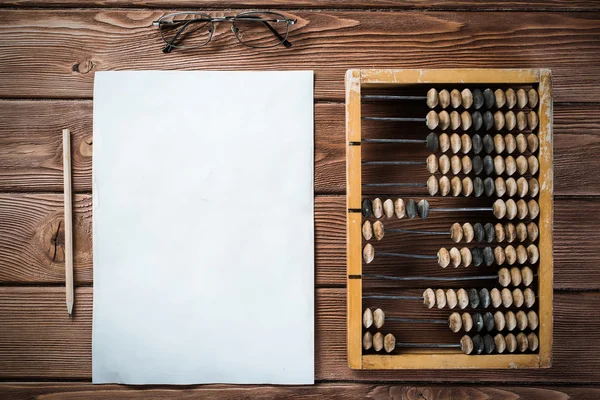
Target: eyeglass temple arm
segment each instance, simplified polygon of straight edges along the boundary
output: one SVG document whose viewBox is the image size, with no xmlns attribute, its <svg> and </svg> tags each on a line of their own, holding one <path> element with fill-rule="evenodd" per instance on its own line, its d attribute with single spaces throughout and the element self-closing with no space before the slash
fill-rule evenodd
<svg viewBox="0 0 600 400">
<path fill-rule="evenodd" d="M 174 43 L 179 37 L 185 29 L 193 20 L 189 20 L 191 21 L 185 23 L 177 32 L 176 34 L 171 41 L 167 43 L 167 45 L 162 49 L 163 53 L 169 53 L 173 50 L 174 46 Z"/>
<path fill-rule="evenodd" d="M 292 44 L 286 39 L 279 34 L 268 22 L 264 21 L 262 21 L 277 38 L 282 41 L 282 44 L 287 48 L 293 47 L 292 46 Z"/>
</svg>

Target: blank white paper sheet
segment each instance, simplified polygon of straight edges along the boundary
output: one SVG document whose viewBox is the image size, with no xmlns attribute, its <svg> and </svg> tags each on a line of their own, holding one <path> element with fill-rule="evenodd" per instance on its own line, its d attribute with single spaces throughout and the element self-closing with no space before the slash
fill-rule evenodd
<svg viewBox="0 0 600 400">
<path fill-rule="evenodd" d="M 93 239 L 94 291 L 92 353 L 94 383 L 156 384 L 236 383 L 251 384 L 313 384 L 314 376 L 313 88 L 313 71 L 278 72 L 130 71 L 95 73 L 93 145 Z"/>
</svg>

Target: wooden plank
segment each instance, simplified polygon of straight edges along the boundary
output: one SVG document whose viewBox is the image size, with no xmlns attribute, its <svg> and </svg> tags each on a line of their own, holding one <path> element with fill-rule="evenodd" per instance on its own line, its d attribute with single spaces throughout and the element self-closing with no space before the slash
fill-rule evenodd
<svg viewBox="0 0 600 400">
<path fill-rule="evenodd" d="M 86 143 L 92 143 L 92 101 L 14 101 L 0 101 L 0 191 L 62 191 L 62 169 L 60 131 L 67 126 L 73 134 L 73 182 L 75 191 L 91 191 L 91 147 Z M 556 104 L 554 110 L 554 149 L 555 195 L 600 195 L 600 174 L 589 173 L 595 169 L 595 161 L 600 148 L 600 105 L 576 105 Z M 345 153 L 344 104 L 315 104 L 315 193 L 345 194 Z M 392 175 L 398 179 L 400 168 L 363 168 L 364 179 L 391 179 Z M 427 172 L 424 167 L 421 174 L 408 177 L 428 179 Z M 382 153 L 370 151 L 368 156 L 374 158 Z M 383 125 L 393 131 L 393 125 Z M 374 113 L 372 105 L 367 111 Z"/>
<path fill-rule="evenodd" d="M 70 320 L 64 311 L 64 290 L 59 287 L 0 287 L 0 379 L 17 379 L 23 377 L 34 379 L 70 378 L 89 379 L 91 372 L 91 344 L 92 288 L 77 288 L 74 317 Z M 513 382 L 594 383 L 600 382 L 600 362 L 596 356 L 600 351 L 600 342 L 593 340 L 600 326 L 600 293 L 590 292 L 556 292 L 555 297 L 555 316 L 554 357 L 552 368 L 537 370 L 482 370 L 477 372 L 477 382 Z M 417 381 L 448 381 L 465 379 L 465 371 L 446 371 L 442 374 L 437 371 L 355 371 L 347 367 L 345 289 L 317 289 L 316 295 L 316 380 Z M 413 336 L 420 333 L 409 326 L 404 329 Z"/>
<path fill-rule="evenodd" d="M 62 194 L 0 194 L 0 283 L 59 283 L 64 281 L 64 226 L 59 226 L 63 218 L 62 207 Z M 600 233 L 596 227 L 600 225 L 600 199 L 589 198 L 575 199 L 555 198 L 554 248 L 555 268 L 554 285 L 555 289 L 600 289 L 600 270 L 596 267 L 600 261 L 600 249 L 597 245 L 600 240 Z M 343 196 L 317 196 L 315 201 L 316 285 L 344 285 L 346 281 L 345 200 Z M 76 195 L 74 199 L 74 260 L 75 280 L 77 284 L 88 284 L 92 282 L 91 199 L 89 195 Z M 381 273 L 404 273 L 396 264 L 381 264 Z M 431 247 L 448 245 L 447 239 L 429 238 Z M 397 243 L 399 252 L 408 249 L 414 242 L 404 240 Z M 430 265 L 423 273 L 433 274 L 439 271 L 437 265 Z M 444 229 L 437 221 L 435 229 Z"/>
<path fill-rule="evenodd" d="M 380 12 L 300 11 L 287 14 L 299 20 L 290 35 L 291 49 L 274 48 L 258 51 L 239 45 L 226 24 L 221 24 L 214 36 L 214 43 L 203 49 L 191 51 L 177 51 L 167 55 L 161 53 L 161 38 L 151 22 L 163 15 L 163 11 L 135 10 L 62 10 L 58 12 L 39 10 L 15 10 L 3 9 L 0 18 L 3 22 L 0 33 L 3 51 L 0 57 L 0 96 L 15 98 L 91 98 L 94 71 L 131 69 L 234 70 L 265 70 L 315 69 L 316 73 L 315 94 L 318 99 L 344 99 L 343 75 L 347 69 L 368 66 L 372 68 L 406 67 L 435 68 L 536 68 L 551 68 L 556 79 L 555 101 L 600 102 L 600 88 L 590 84 L 600 72 L 600 18 L 598 14 L 582 12 L 566 13 L 535 12 L 529 13 L 497 12 L 452 13 L 446 12 Z"/>
<path fill-rule="evenodd" d="M 175 395 L 190 400 L 211 400 L 218 397 L 223 400 L 287 398 L 302 399 L 317 399 L 321 398 L 347 400 L 358 399 L 387 400 L 391 399 L 414 400 L 442 400 L 458 398 L 476 400 L 501 399 L 524 400 L 596 400 L 600 395 L 600 386 L 524 386 L 438 385 L 369 384 L 345 383 L 322 383 L 311 386 L 266 386 L 204 385 L 184 386 L 184 392 L 173 386 L 155 386 L 151 388 L 143 387 L 111 385 L 93 385 L 89 383 L 9 383 L 0 385 L 0 397 L 15 400 L 41 400 L 47 398 L 55 400 L 66 400 L 80 398 L 95 400 L 110 398 L 116 400 L 143 399 L 172 399 Z"/>
</svg>

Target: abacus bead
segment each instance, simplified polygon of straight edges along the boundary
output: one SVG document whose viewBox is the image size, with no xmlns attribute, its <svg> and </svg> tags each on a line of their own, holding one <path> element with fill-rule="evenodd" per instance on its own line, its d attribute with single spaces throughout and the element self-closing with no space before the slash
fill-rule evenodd
<svg viewBox="0 0 600 400">
<path fill-rule="evenodd" d="M 442 174 L 447 174 L 450 169 L 451 161 L 450 163 L 450 158 L 446 155 L 445 154 L 439 157 L 439 169 Z"/>
<path fill-rule="evenodd" d="M 466 88 L 462 90 L 461 95 L 461 101 L 462 105 L 465 109 L 469 109 L 473 103 L 473 95 L 471 91 Z"/>
<path fill-rule="evenodd" d="M 450 309 L 454 309 L 456 307 L 458 302 L 456 292 L 452 289 L 448 289 L 446 292 L 446 298 L 447 304 Z"/>
<path fill-rule="evenodd" d="M 535 294 L 532 289 L 528 287 L 523 291 L 524 299 L 524 303 L 527 308 L 531 308 L 535 303 Z"/>
<path fill-rule="evenodd" d="M 484 151 L 488 154 L 492 153 L 494 150 L 494 143 L 492 138 L 491 135 L 490 135 L 487 134 L 483 136 L 483 143 Z"/>
<path fill-rule="evenodd" d="M 505 162 L 503 157 L 499 155 L 498 155 L 494 157 L 494 170 L 497 175 L 501 175 L 504 173 L 505 169 Z"/>
<path fill-rule="evenodd" d="M 430 209 L 429 204 L 427 200 L 421 199 L 423 200 L 420 200 L 417 207 L 420 218 L 425 219 L 428 217 L 429 211 Z"/>
<path fill-rule="evenodd" d="M 539 252 L 538 248 L 534 244 L 530 244 L 527 248 L 527 254 L 529 263 L 534 264 L 539 260 Z"/>
<path fill-rule="evenodd" d="M 511 243 L 516 239 L 516 233 L 515 226 L 511 223 L 506 223 L 505 227 L 506 237 L 508 242 Z"/>
<path fill-rule="evenodd" d="M 368 329 L 373 323 L 373 314 L 371 309 L 370 308 L 366 308 L 363 314 L 363 326 Z"/>
<path fill-rule="evenodd" d="M 521 331 L 526 329 L 528 324 L 527 317 L 527 316 L 524 311 L 520 310 L 516 313 L 517 326 L 517 330 Z"/>
<path fill-rule="evenodd" d="M 433 290 L 429 288 L 423 292 L 423 303 L 426 307 L 430 309 L 434 307 L 435 305 L 435 294 Z"/>
<path fill-rule="evenodd" d="M 375 328 L 379 329 L 380 328 L 384 325 L 385 319 L 385 313 L 379 308 L 377 308 L 373 313 L 373 320 Z"/>
<path fill-rule="evenodd" d="M 462 229 L 464 238 L 466 243 L 469 243 L 473 240 L 474 236 L 474 230 L 473 226 L 469 223 L 468 222 L 463 224 Z"/>
<path fill-rule="evenodd" d="M 517 173 L 520 175 L 524 175 L 528 170 L 528 166 L 527 159 L 522 155 L 521 155 L 516 158 L 516 165 Z"/>
<path fill-rule="evenodd" d="M 516 185 L 517 193 L 519 197 L 526 197 L 529 191 L 529 186 L 527 181 L 524 177 L 520 177 L 516 182 Z"/>
<path fill-rule="evenodd" d="M 532 155 L 527 159 L 528 163 L 529 171 L 531 175 L 535 175 L 537 172 L 539 168 L 539 163 L 537 157 L 536 157 Z"/>
<path fill-rule="evenodd" d="M 521 289 L 517 288 L 515 290 L 514 288 L 512 295 L 513 299 L 513 303 L 515 307 L 519 308 L 523 305 L 524 301 L 524 295 Z"/>
<path fill-rule="evenodd" d="M 531 197 L 535 197 L 538 195 L 539 191 L 539 183 L 536 178 L 532 178 L 528 183 L 529 185 L 529 196 Z"/>
<path fill-rule="evenodd" d="M 505 160 L 506 168 L 506 173 L 508 176 L 512 176 L 516 171 L 517 167 L 516 166 L 516 162 L 513 156 L 509 155 L 510 156 L 507 156 Z"/>
<path fill-rule="evenodd" d="M 462 170 L 463 174 L 467 174 L 471 172 L 473 167 L 471 158 L 468 156 L 466 155 L 461 158 Z"/>
<path fill-rule="evenodd" d="M 480 130 L 483 125 L 483 119 L 482 114 L 478 111 L 474 111 L 471 115 L 472 124 L 473 130 L 478 131 Z"/>
<path fill-rule="evenodd" d="M 508 333 L 505 338 L 506 346 L 506 350 L 511 353 L 513 353 L 517 348 L 517 341 L 515 337 L 512 333 Z"/>
<path fill-rule="evenodd" d="M 528 209 L 527 204 L 524 199 L 519 199 L 517 202 L 517 218 L 521 220 L 527 217 L 528 213 Z"/>
<path fill-rule="evenodd" d="M 527 115 L 527 117 L 528 125 L 529 129 L 533 131 L 538 125 L 539 120 L 537 115 L 534 111 L 530 111 Z"/>
<path fill-rule="evenodd" d="M 468 291 L 469 299 L 469 303 L 471 306 L 471 308 L 477 308 L 479 305 L 479 300 L 480 302 L 479 296 L 476 289 L 469 289 Z"/>
<path fill-rule="evenodd" d="M 488 290 L 489 289 L 483 288 L 479 290 L 480 304 L 483 308 L 486 308 L 490 306 L 491 302 L 490 294 Z"/>
<path fill-rule="evenodd" d="M 373 225 L 373 234 L 376 240 L 380 241 L 383 238 L 384 234 L 384 227 L 382 222 L 380 221 L 375 221 Z"/>
<path fill-rule="evenodd" d="M 505 314 L 506 327 L 508 331 L 513 331 L 516 327 L 517 322 L 516 321 L 516 317 L 514 313 L 515 312 L 509 311 Z"/>
<path fill-rule="evenodd" d="M 517 208 L 516 204 L 513 199 L 508 199 L 506 202 L 506 215 L 509 220 L 510 220 L 514 219 L 517 214 Z"/>
<path fill-rule="evenodd" d="M 369 220 L 367 220 L 363 223 L 362 230 L 362 234 L 365 240 L 367 240 L 367 241 L 371 239 L 373 234 L 372 226 Z"/>
<path fill-rule="evenodd" d="M 450 161 L 452 174 L 456 175 L 457 174 L 461 172 L 462 166 L 460 159 L 457 155 L 455 155 L 450 158 Z"/>
<path fill-rule="evenodd" d="M 461 125 L 461 121 L 460 114 L 456 111 L 452 111 L 450 114 L 450 129 L 453 130 L 457 130 Z"/>
<path fill-rule="evenodd" d="M 489 312 L 487 312 L 483 314 L 484 326 L 485 330 L 489 332 L 494 330 L 494 319 L 493 315 Z"/>
<path fill-rule="evenodd" d="M 510 131 L 514 129 L 516 125 L 516 117 L 513 111 L 508 111 L 504 116 L 505 120 L 505 124 L 506 130 Z"/>
<path fill-rule="evenodd" d="M 455 133 L 453 133 L 450 137 L 450 147 L 451 151 L 455 154 L 459 152 L 461 148 L 461 140 L 459 135 Z"/>
<path fill-rule="evenodd" d="M 445 133 L 443 133 L 439 135 L 439 144 L 440 150 L 443 154 L 444 153 L 450 148 L 450 141 L 449 136 Z"/>
<path fill-rule="evenodd" d="M 373 344 L 373 336 L 371 332 L 368 331 L 364 334 L 362 342 L 364 350 L 369 350 L 372 348 Z"/>
<path fill-rule="evenodd" d="M 527 262 L 528 257 L 527 252 L 524 246 L 523 245 L 519 245 L 516 247 L 517 261 L 519 264 L 523 264 Z"/>
<path fill-rule="evenodd" d="M 489 111 L 485 111 L 483 114 L 483 124 L 484 128 L 486 131 L 491 129 L 493 127 L 494 123 L 494 118 L 491 112 Z"/>
<path fill-rule="evenodd" d="M 382 350 L 384 346 L 384 337 L 382 333 L 378 332 L 373 335 L 373 349 L 378 352 Z"/>
<path fill-rule="evenodd" d="M 493 158 L 489 155 L 487 155 L 482 159 L 483 167 L 483 168 L 485 175 L 491 175 L 494 171 L 495 167 Z"/>
<path fill-rule="evenodd" d="M 455 223 L 451 225 L 450 232 L 450 236 L 452 240 L 456 243 L 460 242 L 462 240 L 463 236 L 463 230 L 459 223 Z"/>
<path fill-rule="evenodd" d="M 494 146 L 496 153 L 500 154 L 501 153 L 505 150 L 505 144 L 503 136 L 500 134 L 496 134 L 493 139 L 494 141 Z"/>
<path fill-rule="evenodd" d="M 439 101 L 438 93 L 436 89 L 432 88 L 427 92 L 427 96 L 426 103 L 429 108 L 434 108 L 438 105 Z"/>
<path fill-rule="evenodd" d="M 364 261 L 368 264 L 373 261 L 374 257 L 374 250 L 373 246 L 369 243 L 363 248 L 363 257 Z"/>
<path fill-rule="evenodd" d="M 528 344 L 528 349 L 531 351 L 535 351 L 538 349 L 539 345 L 539 339 L 535 333 L 534 332 L 530 332 L 527 336 Z"/>
<path fill-rule="evenodd" d="M 496 350 L 498 354 L 502 354 L 506 349 L 506 342 L 504 336 L 499 333 L 495 335 L 494 340 Z"/>
<path fill-rule="evenodd" d="M 474 349 L 473 348 L 474 353 L 478 355 L 483 353 L 484 351 L 484 343 L 482 338 L 480 335 L 476 335 L 473 339 L 473 343 Z"/>
<path fill-rule="evenodd" d="M 468 111 L 463 111 L 460 116 L 461 120 L 461 126 L 463 131 L 467 131 L 472 125 L 472 120 L 471 115 Z M 465 153 L 468 151 L 464 151 Z"/>
<path fill-rule="evenodd" d="M 440 118 L 437 112 L 433 110 L 431 110 L 426 116 L 426 125 L 430 130 L 436 129 L 440 122 Z"/>
<path fill-rule="evenodd" d="M 512 294 L 509 289 L 505 288 L 501 290 L 502 303 L 505 308 L 511 307 L 513 300 Z"/>
<path fill-rule="evenodd" d="M 473 187 L 474 195 L 475 197 L 479 197 L 483 194 L 484 190 L 484 186 L 483 181 L 480 177 L 475 177 L 473 181 Z"/>
<path fill-rule="evenodd" d="M 483 252 L 481 248 L 476 247 L 471 250 L 472 258 L 472 264 L 476 267 L 480 266 L 483 262 Z"/>
<path fill-rule="evenodd" d="M 484 226 L 485 238 L 486 242 L 490 243 L 493 241 L 494 241 L 495 236 L 495 232 L 493 224 L 489 223 L 486 223 Z"/>
<path fill-rule="evenodd" d="M 476 134 L 472 136 L 472 147 L 473 153 L 478 154 L 483 150 L 483 144 L 481 136 L 477 134 Z"/>
<path fill-rule="evenodd" d="M 471 266 L 472 258 L 472 254 L 469 248 L 464 247 L 460 249 L 461 261 L 461 265 L 467 268 L 470 264 Z"/>
<path fill-rule="evenodd" d="M 463 330 L 466 332 L 470 332 L 472 330 L 473 326 L 473 320 L 470 313 L 463 313 L 461 317 L 462 321 Z"/>
<path fill-rule="evenodd" d="M 494 308 L 498 308 L 502 303 L 501 293 L 500 292 L 497 288 L 493 288 L 490 292 L 490 294 L 492 305 Z"/>
<path fill-rule="evenodd" d="M 500 108 L 504 106 L 506 102 L 506 97 L 504 92 L 502 89 L 498 89 L 494 92 L 495 98 L 495 104 L 497 108 Z"/>
<path fill-rule="evenodd" d="M 375 198 L 372 203 L 373 211 L 372 211 L 375 218 L 381 218 L 383 214 L 383 207 L 381 199 L 377 198 Z"/>
<path fill-rule="evenodd" d="M 448 177 L 446 176 L 441 176 L 438 183 L 439 185 L 440 195 L 443 196 L 447 196 L 450 192 L 450 181 Z"/>
<path fill-rule="evenodd" d="M 450 263 L 450 255 L 447 249 L 441 247 L 437 254 L 438 262 L 438 263 L 442 268 L 446 268 Z"/>
<path fill-rule="evenodd" d="M 515 248 L 511 245 L 509 245 L 504 248 L 505 256 L 507 265 L 513 265 L 516 261 L 517 257 Z"/>
<path fill-rule="evenodd" d="M 461 254 L 459 250 L 455 247 L 454 247 L 449 250 L 450 259 L 450 263 L 454 268 L 458 267 L 461 263 Z"/>
<path fill-rule="evenodd" d="M 427 169 L 430 174 L 432 174 L 438 171 L 439 166 L 438 161 L 438 159 L 435 154 L 430 154 L 427 158 L 426 163 Z"/>
<path fill-rule="evenodd" d="M 498 176 L 495 180 L 496 195 L 497 197 L 501 197 L 505 194 L 507 189 L 506 184 L 504 179 Z"/>
<path fill-rule="evenodd" d="M 519 111 L 516 115 L 517 125 L 517 129 L 520 131 L 522 131 L 527 128 L 527 117 L 526 115 L 523 111 Z"/>
<path fill-rule="evenodd" d="M 446 130 L 450 125 L 450 116 L 446 110 L 442 110 L 439 114 L 439 126 L 441 130 Z"/>
<path fill-rule="evenodd" d="M 493 214 L 496 218 L 501 219 L 506 215 L 506 211 L 507 211 L 505 202 L 500 199 L 499 199 L 494 202 L 493 207 Z"/>
<path fill-rule="evenodd" d="M 495 328 L 497 331 L 501 331 L 505 328 L 506 324 L 505 318 L 503 313 L 501 311 L 497 311 L 494 315 Z"/>
<path fill-rule="evenodd" d="M 533 271 L 528 266 L 522 268 L 520 272 L 522 278 L 522 282 L 525 286 L 529 286 L 533 281 Z"/>
<path fill-rule="evenodd" d="M 467 293 L 466 290 L 461 288 L 457 292 L 458 307 L 461 309 L 465 309 L 468 306 L 469 302 L 469 298 Z"/>
<path fill-rule="evenodd" d="M 516 94 L 517 96 L 517 104 L 518 108 L 523 108 L 527 106 L 528 98 L 526 93 L 524 89 L 519 89 Z"/>
<path fill-rule="evenodd" d="M 533 220 L 534 219 L 538 217 L 540 210 L 539 205 L 536 200 L 532 199 L 527 202 L 528 212 L 529 217 Z"/>
<path fill-rule="evenodd" d="M 516 136 L 516 148 L 518 153 L 524 153 L 527 149 L 527 140 L 524 134 L 521 133 Z"/>
<path fill-rule="evenodd" d="M 516 147 L 516 141 L 515 136 L 509 133 L 504 136 L 505 148 L 508 154 L 512 154 L 515 151 Z"/>
<path fill-rule="evenodd" d="M 400 198 L 399 198 L 395 201 L 394 206 L 394 208 L 395 214 L 398 219 L 401 219 L 405 217 L 406 213 L 404 200 Z"/>
<path fill-rule="evenodd" d="M 499 246 L 494 248 L 494 259 L 497 265 L 503 265 L 506 258 L 504 250 L 500 247 Z"/>
<path fill-rule="evenodd" d="M 505 91 L 506 102 L 506 106 L 510 109 L 514 107 L 517 101 L 517 99 L 515 91 L 511 88 L 510 88 Z"/>
<path fill-rule="evenodd" d="M 498 223 L 494 225 L 495 235 L 496 241 L 500 243 L 502 243 L 505 239 L 506 238 L 505 234 L 505 230 L 502 224 L 500 223 Z"/>
<path fill-rule="evenodd" d="M 485 264 L 487 266 L 491 266 L 494 262 L 494 253 L 491 247 L 486 247 L 482 249 L 484 265 Z"/>
<path fill-rule="evenodd" d="M 474 237 L 475 241 L 479 243 L 483 242 L 485 234 L 483 226 L 481 223 L 476 223 L 473 225 L 474 233 Z"/>
<path fill-rule="evenodd" d="M 495 97 L 493 91 L 488 88 L 484 90 L 483 94 L 485 106 L 488 109 L 493 107 L 495 102 Z"/>
<path fill-rule="evenodd" d="M 474 89 L 472 93 L 473 97 L 473 105 L 475 109 L 479 109 L 483 106 L 484 102 L 483 94 L 482 93 L 480 89 Z"/>
<path fill-rule="evenodd" d="M 406 206 L 405 208 L 407 217 L 411 219 L 415 218 L 416 217 L 418 213 L 417 206 L 416 202 L 412 199 L 410 199 L 406 202 Z"/>
<path fill-rule="evenodd" d="M 362 209 L 361 207 L 362 214 L 364 217 L 368 217 L 371 215 L 372 211 L 372 203 L 370 199 L 363 199 L 362 202 Z"/>
<path fill-rule="evenodd" d="M 494 113 L 494 128 L 499 131 L 500 130 L 502 130 L 505 125 L 505 119 L 504 114 L 500 111 L 496 111 L 498 112 Z"/>
<path fill-rule="evenodd" d="M 532 88 L 530 89 L 529 89 L 527 93 L 528 97 L 528 104 L 530 108 L 534 108 L 537 106 L 538 102 L 538 94 L 536 90 Z"/>
<path fill-rule="evenodd" d="M 491 197 L 494 193 L 495 191 L 495 187 L 493 179 L 489 177 L 487 177 L 484 181 L 484 192 L 487 197 Z"/>
<path fill-rule="evenodd" d="M 530 330 L 534 330 L 538 328 L 539 322 L 538 315 L 532 310 L 530 310 L 527 314 L 528 327 Z"/>
<path fill-rule="evenodd" d="M 446 108 L 449 106 L 450 102 L 450 93 L 445 89 L 444 89 L 440 91 L 439 92 L 438 96 L 439 100 L 439 104 L 441 108 Z"/>
<path fill-rule="evenodd" d="M 467 176 L 462 179 L 462 194 L 467 197 L 471 195 L 473 191 L 473 182 L 471 178 Z"/>
<path fill-rule="evenodd" d="M 466 154 L 470 152 L 472 148 L 472 144 L 471 137 L 467 134 L 462 134 L 461 137 L 461 150 L 463 154 Z M 463 127 L 464 129 L 464 125 L 463 123 Z"/>
<path fill-rule="evenodd" d="M 395 349 L 396 345 L 396 340 L 394 335 L 390 333 L 388 333 L 384 338 L 384 350 L 388 353 L 390 353 Z"/>
<path fill-rule="evenodd" d="M 538 226 L 534 223 L 532 222 L 527 225 L 527 232 L 529 240 L 533 242 L 533 241 L 537 240 L 537 239 L 539 235 L 539 231 Z"/>
<path fill-rule="evenodd" d="M 517 267 L 513 267 L 510 269 L 511 283 L 514 286 L 518 286 L 521 284 L 522 280 L 521 270 Z"/>
<path fill-rule="evenodd" d="M 428 193 L 432 196 L 434 196 L 438 191 L 439 190 L 438 181 L 435 175 L 432 175 L 428 178 L 427 183 L 427 187 Z"/>
<path fill-rule="evenodd" d="M 476 332 L 480 332 L 483 328 L 484 327 L 484 323 L 483 318 L 481 313 L 473 313 L 472 316 L 474 328 Z"/>
<path fill-rule="evenodd" d="M 527 136 L 527 142 L 528 150 L 532 153 L 534 153 L 538 148 L 539 144 L 539 140 L 536 134 L 531 134 Z"/>
<path fill-rule="evenodd" d="M 462 191 L 462 184 L 461 180 L 458 176 L 454 176 L 451 181 L 451 191 L 453 196 L 455 197 L 460 195 Z"/>
<path fill-rule="evenodd" d="M 390 199 L 386 199 L 383 204 L 384 215 L 385 215 L 388 220 L 394 216 L 394 204 L 392 200 Z"/>
<path fill-rule="evenodd" d="M 453 108 L 458 108 L 461 106 L 462 102 L 461 94 L 460 93 L 457 89 L 453 89 L 450 93 L 450 103 Z"/>
<path fill-rule="evenodd" d="M 461 350 L 464 354 L 468 355 L 472 353 L 474 348 L 472 339 L 467 335 L 465 335 L 461 338 L 460 342 Z"/>
<path fill-rule="evenodd" d="M 445 292 L 441 289 L 439 289 L 435 291 L 436 297 L 436 304 L 438 309 L 443 309 L 446 305 L 446 301 Z"/>
<path fill-rule="evenodd" d="M 455 333 L 459 332 L 461 330 L 462 326 L 462 320 L 460 314 L 456 312 L 452 312 L 454 313 L 451 313 L 448 319 L 449 325 L 450 330 Z"/>
<path fill-rule="evenodd" d="M 527 337 L 523 332 L 519 332 L 516 337 L 517 343 L 517 350 L 520 352 L 524 352 L 528 350 L 529 345 Z"/>
<path fill-rule="evenodd" d="M 517 184 L 514 178 L 510 177 L 511 178 L 506 179 L 505 183 L 506 187 L 506 191 L 509 197 L 513 197 L 516 194 L 517 190 Z"/>
</svg>

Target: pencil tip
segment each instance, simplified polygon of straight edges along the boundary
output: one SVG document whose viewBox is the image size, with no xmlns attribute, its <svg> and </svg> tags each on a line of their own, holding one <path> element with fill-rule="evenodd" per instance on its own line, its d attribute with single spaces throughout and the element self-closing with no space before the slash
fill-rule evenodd
<svg viewBox="0 0 600 400">
<path fill-rule="evenodd" d="M 67 311 L 68 309 L 69 318 L 73 317 L 72 316 L 73 303 L 71 302 L 72 303 L 67 303 Z"/>
</svg>

